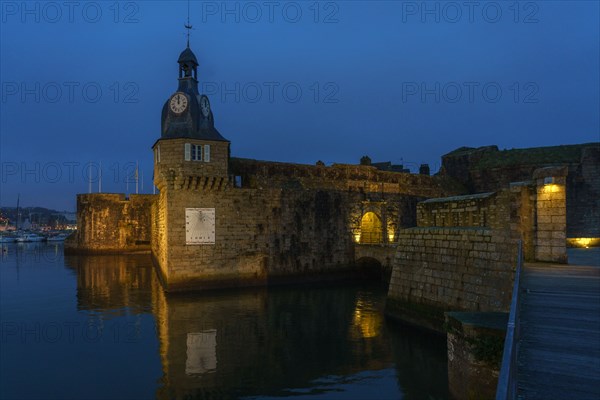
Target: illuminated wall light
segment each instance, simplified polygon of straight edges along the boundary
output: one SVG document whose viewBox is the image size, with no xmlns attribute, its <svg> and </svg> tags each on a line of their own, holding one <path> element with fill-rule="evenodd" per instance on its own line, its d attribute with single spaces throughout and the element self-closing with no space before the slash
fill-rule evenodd
<svg viewBox="0 0 600 400">
<path fill-rule="evenodd" d="M 594 240 L 591 238 L 575 238 L 573 241 L 575 245 L 579 246 L 577 247 L 589 248 L 590 243 Z"/>
<path fill-rule="evenodd" d="M 355 233 L 354 236 L 354 240 L 356 243 L 360 243 L 361 234 L 359 233 Z"/>
<path fill-rule="evenodd" d="M 395 233 L 392 231 L 388 231 L 388 239 L 390 243 L 393 243 L 394 241 Z"/>
<path fill-rule="evenodd" d="M 543 188 L 543 192 L 546 193 L 556 193 L 560 192 L 561 189 L 559 185 L 555 184 L 545 184 Z"/>
</svg>

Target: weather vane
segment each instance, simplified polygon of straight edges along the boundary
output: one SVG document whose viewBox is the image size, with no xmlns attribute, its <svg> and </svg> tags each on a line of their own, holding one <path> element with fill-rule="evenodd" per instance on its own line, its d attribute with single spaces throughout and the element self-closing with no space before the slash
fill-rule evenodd
<svg viewBox="0 0 600 400">
<path fill-rule="evenodd" d="M 184 25 L 187 30 L 187 46 L 189 49 L 190 31 L 192 29 L 192 25 L 190 23 L 190 1 L 188 0 L 187 5 L 188 5 L 187 16 L 187 24 Z"/>
</svg>

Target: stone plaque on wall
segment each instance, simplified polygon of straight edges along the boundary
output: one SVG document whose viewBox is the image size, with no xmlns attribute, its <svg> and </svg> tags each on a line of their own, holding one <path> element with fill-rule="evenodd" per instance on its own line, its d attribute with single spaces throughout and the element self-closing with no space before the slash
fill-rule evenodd
<svg viewBox="0 0 600 400">
<path fill-rule="evenodd" d="M 186 245 L 211 244 L 215 243 L 215 208 L 186 208 Z"/>
</svg>

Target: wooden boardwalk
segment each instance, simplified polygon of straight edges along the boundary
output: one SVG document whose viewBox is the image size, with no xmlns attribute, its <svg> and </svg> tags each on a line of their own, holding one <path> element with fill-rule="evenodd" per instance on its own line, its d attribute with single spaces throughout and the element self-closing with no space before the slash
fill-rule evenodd
<svg viewBox="0 0 600 400">
<path fill-rule="evenodd" d="M 568 265 L 558 265 L 533 263 L 525 265 L 521 283 L 520 331 L 517 375 L 519 399 L 579 399 L 600 400 L 600 267 L 591 267 Z"/>
</svg>

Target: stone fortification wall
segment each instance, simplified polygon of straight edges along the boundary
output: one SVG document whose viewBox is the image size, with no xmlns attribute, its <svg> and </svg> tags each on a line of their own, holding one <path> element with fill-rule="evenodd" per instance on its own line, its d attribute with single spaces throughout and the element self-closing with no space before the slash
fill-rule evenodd
<svg viewBox="0 0 600 400">
<path fill-rule="evenodd" d="M 600 237 L 600 143 L 583 144 L 522 149 L 500 150 L 495 145 L 477 148 L 461 148 L 442 156 L 442 175 L 451 177 L 462 183 L 470 193 L 492 192 L 507 187 L 512 182 L 531 180 L 535 170 L 539 168 L 563 166 L 568 169 L 566 185 L 567 228 L 566 235 L 571 238 L 586 237 Z"/>
<path fill-rule="evenodd" d="M 487 312 L 508 311 L 517 257 L 518 240 L 523 242 L 524 258 L 534 261 L 536 254 L 536 200 L 537 188 L 534 183 L 516 183 L 508 189 L 497 192 L 426 200 L 417 205 L 417 217 L 418 227 L 400 230 L 389 290 L 386 311 L 390 316 L 443 332 L 444 311 Z"/>
<path fill-rule="evenodd" d="M 536 170 L 534 173 L 537 193 L 535 249 L 535 259 L 539 261 L 559 262 L 563 263 L 567 263 L 566 243 L 567 225 L 566 227 L 567 217 L 566 194 L 567 167 L 549 167 Z"/>
<path fill-rule="evenodd" d="M 567 237 L 572 238 L 600 238 L 600 146 L 591 146 L 583 149 L 580 163 L 569 170 L 567 177 L 566 201 L 567 213 Z"/>
<path fill-rule="evenodd" d="M 152 195 L 130 195 L 128 199 L 122 194 L 96 193 L 98 194 L 78 194 L 77 199 L 77 233 L 71 236 L 65 244 L 65 250 L 73 252 L 107 252 L 150 251 L 151 226 L 150 222 L 151 206 L 156 197 Z"/>
<path fill-rule="evenodd" d="M 479 227 L 494 226 L 499 224 L 498 218 L 501 213 L 497 212 L 497 208 L 496 193 L 484 193 L 479 194 L 449 198 L 436 198 L 423 201 L 417 205 L 417 216 L 418 226 L 425 227 L 433 226 L 436 227 Z"/>
<path fill-rule="evenodd" d="M 381 172 L 372 167 L 352 166 L 310 166 L 237 159 L 232 159 L 229 167 L 232 175 L 228 180 L 208 178 L 210 184 L 204 184 L 206 177 L 190 175 L 188 171 L 169 170 L 157 180 L 161 194 L 153 209 L 153 253 L 168 290 L 200 289 L 214 287 L 263 284 L 271 280 L 298 280 L 302 277 L 324 279 L 329 275 L 344 274 L 354 267 L 354 244 L 361 227 L 361 217 L 368 211 L 376 212 L 381 222 L 381 236 L 384 242 L 394 241 L 398 229 L 416 225 L 416 202 L 431 196 L 457 194 L 457 187 L 440 178 L 400 173 Z M 186 208 L 215 209 L 215 244 L 190 245 L 186 243 Z"/>
<path fill-rule="evenodd" d="M 242 187 L 260 188 L 279 187 L 290 187 L 320 189 L 331 189 L 369 193 L 404 194 L 426 198 L 439 197 L 440 193 L 451 194 L 465 193 L 464 187 L 453 179 L 434 176 L 396 172 L 381 171 L 374 167 L 362 165 L 335 164 L 329 167 L 322 165 L 308 165 L 273 162 L 236 158 L 232 158 L 230 162 L 230 169 L 232 174 L 241 178 Z"/>
<path fill-rule="evenodd" d="M 398 245 L 388 295 L 386 313 L 390 316 L 443 332 L 444 311 L 505 311 L 509 308 L 517 254 L 515 241 L 504 231 L 481 228 L 459 228 L 417 227 L 403 230 L 399 234 Z"/>
</svg>

